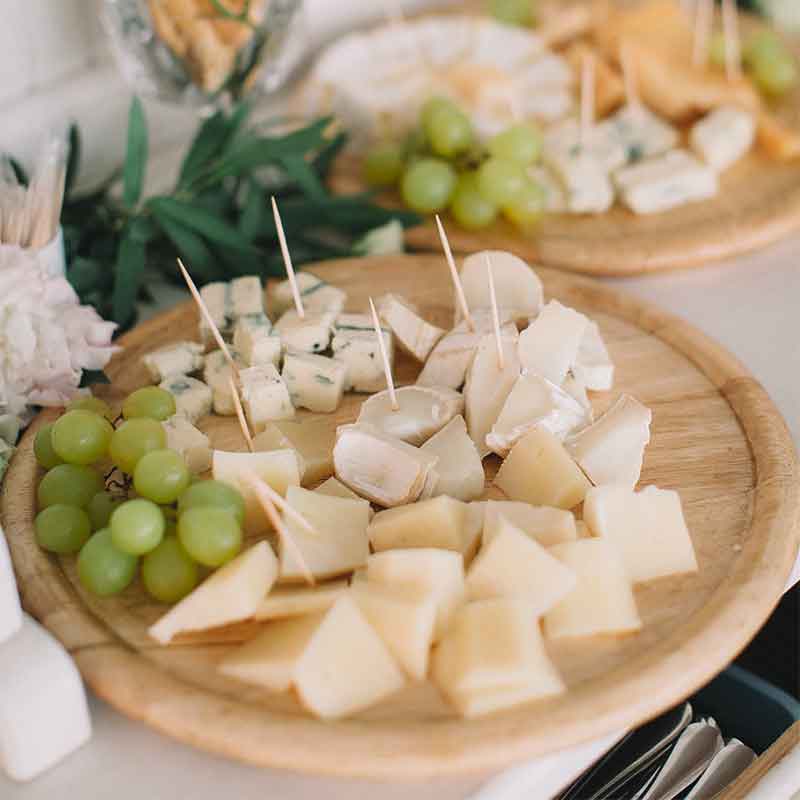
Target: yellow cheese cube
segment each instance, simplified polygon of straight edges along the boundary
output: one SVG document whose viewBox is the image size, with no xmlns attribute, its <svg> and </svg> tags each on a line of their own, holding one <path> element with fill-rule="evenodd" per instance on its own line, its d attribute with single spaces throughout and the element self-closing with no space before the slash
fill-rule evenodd
<svg viewBox="0 0 800 800">
<path fill-rule="evenodd" d="M 374 551 L 379 552 L 384 550 L 404 548 L 439 548 L 461 552 L 466 507 L 464 503 L 445 496 L 435 498 L 382 511 L 376 514 L 369 526 L 368 535 Z"/>
<path fill-rule="evenodd" d="M 544 547 L 549 547 L 564 541 L 571 541 L 577 538 L 576 522 L 573 513 L 561 509 L 544 506 L 534 506 L 523 502 L 489 500 L 487 504 L 483 529 L 483 543 L 488 544 L 492 539 L 501 516 L 505 518 L 515 526 Z"/>
<path fill-rule="evenodd" d="M 297 453 L 301 476 L 301 485 L 306 486 L 313 485 L 333 474 L 333 461 L 332 452 L 335 441 L 335 429 L 328 418 L 309 418 L 301 422 L 289 421 L 278 421 L 267 424 L 264 430 L 254 438 L 254 445 L 257 451 L 268 451 L 286 449 L 292 449 Z"/>
<path fill-rule="evenodd" d="M 347 580 L 338 580 L 311 586 L 296 587 L 292 586 L 273 588 L 261 603 L 255 614 L 256 620 L 262 621 L 300 616 L 325 611 L 330 607 L 347 588 L 348 584 Z"/>
</svg>

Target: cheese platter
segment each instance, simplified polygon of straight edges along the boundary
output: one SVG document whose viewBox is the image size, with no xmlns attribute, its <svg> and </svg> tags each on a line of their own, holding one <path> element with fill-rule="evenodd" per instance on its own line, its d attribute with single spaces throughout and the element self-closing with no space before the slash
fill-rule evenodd
<svg viewBox="0 0 800 800">
<path fill-rule="evenodd" d="M 37 519 L 52 507 L 37 459 L 54 464 L 42 447 L 45 426 L 69 417 L 46 411 L 32 424 L 11 464 L 2 495 L 2 521 L 25 607 L 66 646 L 92 690 L 124 713 L 180 740 L 252 764 L 336 775 L 405 778 L 484 771 L 561 749 L 647 720 L 704 684 L 744 647 L 776 605 L 797 553 L 800 500 L 797 459 L 785 425 L 762 388 L 734 358 L 693 328 L 648 304 L 588 280 L 539 267 L 540 293 L 508 290 L 517 262 L 509 254 L 483 253 L 461 269 L 465 305 L 456 302 L 445 258 L 429 256 L 386 256 L 315 265 L 310 273 L 340 294 L 345 310 L 327 333 L 359 342 L 360 356 L 345 356 L 361 370 L 364 351 L 389 365 L 387 342 L 398 341 L 382 392 L 368 396 L 346 391 L 333 412 L 308 411 L 291 395 L 292 419 L 263 419 L 264 399 L 244 404 L 247 364 L 226 342 L 215 390 L 228 390 L 222 412 L 195 414 L 195 401 L 167 425 L 196 473 L 211 471 L 230 511 L 206 508 L 199 497 L 212 481 L 191 481 L 185 470 L 155 486 L 139 465 L 168 451 L 145 453 L 129 468 L 138 497 L 110 510 L 112 541 L 119 541 L 126 508 L 155 496 L 169 518 L 177 516 L 178 539 L 202 564 L 184 592 L 166 601 L 145 555 L 140 578 L 126 573 L 120 592 L 104 594 L 89 558 L 45 552 Z M 127 426 L 147 434 L 153 419 L 137 420 L 138 410 L 163 398 L 151 384 L 169 368 L 151 353 L 202 338 L 207 318 L 188 302 L 126 333 L 97 396 L 126 418 L 111 437 L 114 463 L 131 456 L 112 441 Z M 438 346 L 452 335 L 473 336 L 472 357 L 453 387 L 414 384 L 421 371 L 420 346 L 434 363 Z M 192 537 L 206 516 L 240 538 L 221 552 L 204 551 Z M 314 330 L 319 326 L 302 290 L 297 305 L 285 282 L 267 291 Z M 658 532 L 658 564 L 643 553 L 636 533 L 654 524 Z M 405 311 L 376 318 L 372 297 L 393 296 Z M 493 304 L 486 315 L 471 270 L 491 280 Z M 534 408 L 536 424 L 516 431 L 520 409 Z M 591 388 L 586 409 L 572 367 Z M 220 316 L 234 337 L 236 309 Z M 437 374 L 453 375 L 451 348 Z M 518 396 L 507 410 L 498 386 Z M 101 529 L 87 543 L 108 549 Z M 437 342 L 413 333 L 439 329 Z M 620 446 L 608 455 L 609 428 Z M 562 335 L 582 323 L 582 336 Z M 506 409 L 509 425 L 494 425 Z"/>
</svg>

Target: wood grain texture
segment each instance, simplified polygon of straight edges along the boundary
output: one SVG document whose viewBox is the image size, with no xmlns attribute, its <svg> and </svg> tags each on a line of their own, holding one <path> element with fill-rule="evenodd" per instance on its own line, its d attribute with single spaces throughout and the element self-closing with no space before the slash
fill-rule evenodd
<svg viewBox="0 0 800 800">
<path fill-rule="evenodd" d="M 679 490 L 699 560 L 700 574 L 661 580 L 637 589 L 637 599 L 646 627 L 639 635 L 563 642 L 549 649 L 570 687 L 566 696 L 471 722 L 456 719 L 430 684 L 414 686 L 354 719 L 327 724 L 310 719 L 291 695 L 272 695 L 218 676 L 213 666 L 236 643 L 250 638 L 260 626 L 249 623 L 185 637 L 165 649 L 148 640 L 146 629 L 163 611 L 137 584 L 117 598 L 101 599 L 85 595 L 75 578 L 74 559 L 56 559 L 41 552 L 33 540 L 34 490 L 39 473 L 31 450 L 35 431 L 55 413 L 42 414 L 24 437 L 5 482 L 1 511 L 25 606 L 69 648 L 89 685 L 124 713 L 178 739 L 249 763 L 336 775 L 404 779 L 493 770 L 520 759 L 544 755 L 647 720 L 704 685 L 744 648 L 778 602 L 797 552 L 800 475 L 791 437 L 764 390 L 735 358 L 683 321 L 611 288 L 561 272 L 542 269 L 546 294 L 592 315 L 598 321 L 618 369 L 614 392 L 593 397 L 599 411 L 625 390 L 653 409 L 652 442 L 646 453 L 642 482 Z M 327 263 L 315 271 L 349 292 L 349 310 L 364 311 L 368 295 L 390 290 L 408 296 L 436 324 L 448 326 L 454 316 L 449 277 L 441 257 L 398 256 Z M 197 313 L 189 302 L 138 327 L 121 340 L 127 349 L 108 366 L 113 383 L 106 395 L 113 401 L 147 381 L 140 355 L 162 344 L 195 334 Z M 200 422 L 218 448 L 245 449 L 234 419 L 210 417 Z M 354 419 L 363 396 L 349 394 L 330 424 Z M 401 356 L 396 369 L 401 383 L 413 380 L 419 367 Z"/>
</svg>

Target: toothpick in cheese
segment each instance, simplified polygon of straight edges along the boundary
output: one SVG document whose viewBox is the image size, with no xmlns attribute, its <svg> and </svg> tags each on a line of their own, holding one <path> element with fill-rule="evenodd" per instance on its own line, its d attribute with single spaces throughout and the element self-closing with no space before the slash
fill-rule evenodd
<svg viewBox="0 0 800 800">
<path fill-rule="evenodd" d="M 239 425 L 246 443 L 250 452 L 255 452 L 254 444 L 252 439 L 239 396 L 239 393 L 232 375 L 229 375 L 228 380 L 231 393 Z"/>
<path fill-rule="evenodd" d="M 283 261 L 287 272 L 287 276 L 291 286 L 296 310 L 298 315 L 301 319 L 305 317 L 305 312 L 297 284 L 295 273 L 292 263 L 280 215 L 275 197 L 273 195 L 271 201 L 274 219 Z"/>
<path fill-rule="evenodd" d="M 369 303 L 375 332 L 378 343 L 386 379 L 387 387 L 391 401 L 391 407 L 393 411 L 399 411 L 399 405 L 396 394 L 392 373 L 392 368 L 385 345 L 381 327 L 373 300 L 370 296 Z"/>
<path fill-rule="evenodd" d="M 454 286 L 457 301 L 464 319 L 470 331 L 475 331 L 475 326 L 470 314 L 460 277 L 453 257 L 451 248 L 445 231 L 438 214 L 436 214 L 435 218 L 441 243 L 443 248 Z"/>
</svg>

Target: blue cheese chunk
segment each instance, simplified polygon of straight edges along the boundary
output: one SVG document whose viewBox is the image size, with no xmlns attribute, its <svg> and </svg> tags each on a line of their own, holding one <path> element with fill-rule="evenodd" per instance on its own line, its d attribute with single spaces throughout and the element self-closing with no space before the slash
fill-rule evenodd
<svg viewBox="0 0 800 800">
<path fill-rule="evenodd" d="M 160 382 L 173 375 L 187 375 L 202 369 L 204 362 L 204 347 L 196 342 L 188 341 L 179 341 L 158 349 L 144 356 L 142 361 L 151 378 L 155 382 Z"/>
<path fill-rule="evenodd" d="M 211 352 L 206 356 L 203 377 L 205 382 L 210 388 L 212 392 L 214 412 L 221 416 L 235 416 L 236 410 L 230 386 L 230 379 L 232 375 L 232 371 L 222 350 L 217 349 Z M 241 369 L 247 366 L 234 348 L 231 354 L 237 366 Z"/>
<path fill-rule="evenodd" d="M 190 471 L 196 474 L 202 473 L 211 468 L 211 450 L 208 436 L 195 427 L 186 417 L 177 414 L 162 423 L 167 439 L 167 447 L 178 452 L 183 456 Z"/>
<path fill-rule="evenodd" d="M 261 432 L 269 421 L 294 418 L 295 411 L 287 386 L 274 365 L 269 364 L 245 369 L 240 372 L 242 404 L 251 427 L 255 433 Z"/>
<path fill-rule="evenodd" d="M 595 133 L 596 140 L 609 142 L 606 146 L 609 150 L 615 144 L 620 145 L 625 157 L 624 164 L 633 164 L 645 159 L 660 155 L 676 147 L 679 139 L 677 130 L 640 104 L 626 106 L 613 115 L 596 126 Z M 613 164 L 612 169 L 618 168 L 622 164 Z"/>
<path fill-rule="evenodd" d="M 381 319 L 389 326 L 397 340 L 399 347 L 418 361 L 424 362 L 436 344 L 445 334 L 444 330 L 426 321 L 417 314 L 414 308 L 401 298 L 393 294 L 387 294 L 379 299 L 378 308 Z"/>
<path fill-rule="evenodd" d="M 545 157 L 545 164 L 556 176 L 561 183 L 565 192 L 566 210 L 576 214 L 598 214 L 607 212 L 614 202 L 614 190 L 605 164 L 589 152 L 583 152 L 579 146 L 566 152 L 555 152 Z"/>
<path fill-rule="evenodd" d="M 337 314 L 332 312 L 317 312 L 307 311 L 302 319 L 297 313 L 295 309 L 291 308 L 284 312 L 275 326 L 275 331 L 280 335 L 284 350 L 290 351 L 313 353 L 322 353 L 327 349 L 330 341 L 331 333 Z"/>
<path fill-rule="evenodd" d="M 201 288 L 200 293 L 211 318 L 223 336 L 229 333 L 229 323 L 228 310 L 230 305 L 229 298 L 229 284 L 225 282 L 211 282 Z M 202 313 L 199 317 L 199 331 L 202 342 L 207 346 L 214 342 L 213 334 Z"/>
<path fill-rule="evenodd" d="M 345 386 L 345 391 L 372 393 L 386 389 L 386 380 L 382 362 L 379 343 L 375 334 L 371 316 L 364 314 L 341 314 L 334 325 L 334 334 L 331 345 L 334 359 L 343 363 L 347 368 L 347 380 Z M 381 326 L 382 336 L 391 368 L 394 362 L 394 343 L 390 328 Z"/>
<path fill-rule="evenodd" d="M 343 310 L 347 297 L 346 292 L 329 284 L 314 274 L 306 271 L 297 272 L 296 279 L 305 312 L 330 312 L 337 315 Z M 287 279 L 274 286 L 271 295 L 270 309 L 274 316 L 278 317 L 288 310 L 295 308 L 291 285 Z"/>
<path fill-rule="evenodd" d="M 226 337 L 231 336 L 236 320 L 245 316 L 264 312 L 261 279 L 257 276 L 244 276 L 229 282 L 211 282 L 199 291 L 214 322 L 222 335 Z M 204 344 L 208 345 L 214 342 L 212 332 L 201 314 L 199 325 L 200 335 Z"/>
<path fill-rule="evenodd" d="M 240 317 L 235 326 L 233 340 L 234 346 L 241 355 L 247 366 L 257 366 L 270 364 L 279 367 L 282 354 L 282 344 L 280 335 L 273 330 L 271 322 L 265 314 L 260 313 Z"/>
<path fill-rule="evenodd" d="M 753 145 L 756 131 L 756 122 L 754 116 L 748 112 L 734 107 L 721 107 L 714 110 L 694 125 L 690 134 L 690 144 L 693 151 L 708 165 L 719 172 L 723 171 L 738 161 L 749 152 Z"/>
<path fill-rule="evenodd" d="M 208 385 L 197 379 L 183 375 L 171 376 L 158 385 L 172 394 L 175 400 L 177 414 L 182 416 L 192 423 L 211 412 L 212 404 L 212 390 Z"/>
<path fill-rule="evenodd" d="M 583 156 L 588 156 L 590 161 L 594 163 L 599 170 L 607 174 L 627 163 L 628 159 L 624 143 L 609 126 L 598 125 L 588 128 L 585 145 L 582 137 L 580 123 L 573 117 L 553 126 L 546 131 L 543 144 L 543 159 L 545 164 L 569 162 L 573 162 Z"/>
<path fill-rule="evenodd" d="M 347 378 L 347 365 L 341 361 L 322 356 L 300 353 L 287 353 L 284 363 L 282 375 L 287 387 L 292 401 L 295 407 L 302 407 L 314 412 L 330 413 L 336 410 L 341 402 Z"/>
<path fill-rule="evenodd" d="M 264 312 L 263 291 L 261 280 L 257 275 L 238 277 L 229 283 L 229 306 L 226 313 L 233 324 L 242 317 Z"/>
</svg>

